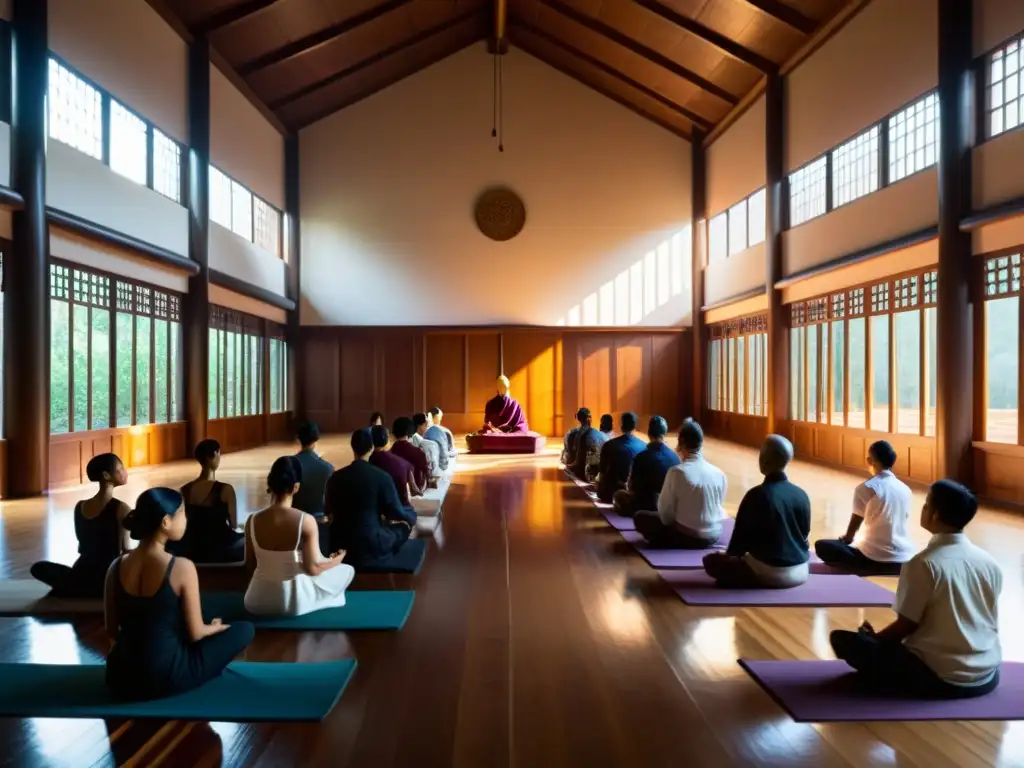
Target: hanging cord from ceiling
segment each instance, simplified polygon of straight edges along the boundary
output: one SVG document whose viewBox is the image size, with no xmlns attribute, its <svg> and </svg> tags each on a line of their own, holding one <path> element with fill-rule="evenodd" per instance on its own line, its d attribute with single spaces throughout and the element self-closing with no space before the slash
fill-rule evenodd
<svg viewBox="0 0 1024 768">
<path fill-rule="evenodd" d="M 492 57 L 493 63 L 492 102 L 492 130 L 491 134 L 492 138 L 497 137 L 497 101 L 498 97 L 497 93 L 498 89 L 498 56 L 496 52 Z"/>
<path fill-rule="evenodd" d="M 504 152 L 503 141 L 503 59 L 499 58 L 498 62 L 497 79 L 497 101 L 498 123 L 498 148 L 499 152 Z"/>
</svg>

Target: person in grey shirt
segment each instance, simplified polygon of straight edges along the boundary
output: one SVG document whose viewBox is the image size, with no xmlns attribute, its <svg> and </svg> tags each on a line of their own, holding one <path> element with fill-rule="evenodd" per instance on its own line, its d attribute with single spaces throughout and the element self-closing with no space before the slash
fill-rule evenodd
<svg viewBox="0 0 1024 768">
<path fill-rule="evenodd" d="M 294 495 L 292 502 L 293 507 L 316 517 L 321 528 L 320 535 L 321 548 L 329 547 L 329 538 L 324 519 L 324 507 L 325 489 L 327 482 L 335 471 L 333 465 L 320 457 L 316 449 L 321 434 L 315 422 L 302 422 L 297 429 L 297 437 L 302 448 L 295 456 L 301 468 L 301 482 L 298 490 Z M 325 556 L 330 553 L 324 552 Z"/>
</svg>

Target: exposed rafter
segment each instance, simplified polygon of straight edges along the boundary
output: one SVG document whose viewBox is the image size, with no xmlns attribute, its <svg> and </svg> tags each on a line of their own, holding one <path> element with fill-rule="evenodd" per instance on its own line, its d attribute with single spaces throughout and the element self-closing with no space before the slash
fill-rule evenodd
<svg viewBox="0 0 1024 768">
<path fill-rule="evenodd" d="M 489 53 L 506 54 L 508 49 L 507 28 L 508 11 L 507 4 L 507 0 L 493 0 L 493 31 L 491 36 L 488 40 L 488 49 Z"/>
<path fill-rule="evenodd" d="M 340 23 L 316 32 L 258 57 L 239 66 L 238 71 L 240 75 L 247 76 L 267 67 L 289 60 L 313 50 L 402 7 L 409 4 L 413 0 L 388 0 L 388 1 L 347 19 Z"/>
<path fill-rule="evenodd" d="M 692 140 L 691 136 L 681 129 L 637 105 L 595 83 L 566 67 L 545 57 L 539 50 L 533 49 L 528 44 L 524 46 L 521 41 L 515 43 L 528 53 L 573 80 L 631 111 L 635 114 L 688 141 Z"/>
<path fill-rule="evenodd" d="M 608 39 L 655 64 L 690 82 L 710 94 L 731 105 L 738 104 L 738 97 L 665 56 L 645 46 L 610 26 L 558 0 L 539 0 L 546 6 L 592 31 Z"/>
<path fill-rule="evenodd" d="M 693 35 L 698 37 L 730 56 L 766 74 L 777 72 L 779 68 L 777 64 L 720 33 L 707 27 L 699 22 L 681 14 L 657 0 L 634 0 L 634 2 L 672 24 L 681 28 Z"/>
<path fill-rule="evenodd" d="M 307 85 L 269 103 L 270 108 L 276 110 L 327 86 L 345 79 L 386 59 L 409 49 L 427 40 L 462 24 L 472 18 L 481 16 L 480 8 L 473 8 L 423 30 L 346 68 Z"/>
<path fill-rule="evenodd" d="M 742 0 L 742 1 L 798 31 L 806 35 L 811 35 L 816 31 L 818 26 L 817 22 L 795 9 L 778 0 Z"/>
<path fill-rule="evenodd" d="M 516 19 L 512 21 L 512 32 L 519 30 L 559 48 L 575 58 L 595 68 L 616 79 L 649 98 L 676 112 L 682 117 L 699 126 L 710 127 L 713 123 L 708 119 L 686 108 L 639 82 L 634 80 L 608 64 L 565 42 L 556 36 L 529 23 Z"/>
<path fill-rule="evenodd" d="M 193 25 L 193 30 L 197 35 L 210 34 L 240 21 L 278 3 L 283 0 L 246 0 L 214 14 L 198 24 Z"/>
</svg>

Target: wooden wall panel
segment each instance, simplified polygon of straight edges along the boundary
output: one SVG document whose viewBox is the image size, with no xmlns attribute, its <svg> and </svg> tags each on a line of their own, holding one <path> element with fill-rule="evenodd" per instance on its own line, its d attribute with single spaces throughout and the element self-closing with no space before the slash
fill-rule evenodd
<svg viewBox="0 0 1024 768">
<path fill-rule="evenodd" d="M 381 399 L 378 395 L 378 373 L 377 346 L 373 338 L 343 337 L 340 342 L 339 353 L 339 362 L 340 370 L 339 381 L 340 387 L 339 392 L 340 410 L 343 415 L 363 412 L 365 421 L 373 411 L 381 408 Z"/>
<path fill-rule="evenodd" d="M 397 333 L 386 336 L 379 346 L 378 363 L 380 367 L 378 375 L 383 396 L 378 402 L 382 404 L 381 411 L 387 414 L 414 412 L 422 411 L 429 407 L 422 399 L 422 386 L 417 386 L 422 376 L 422 340 L 407 333 Z"/>
<path fill-rule="evenodd" d="M 530 429 L 545 435 L 556 435 L 556 418 L 560 416 L 562 396 L 557 380 L 556 369 L 556 354 L 560 354 L 560 338 L 557 332 L 546 333 L 529 331 L 513 332 L 503 334 L 504 373 L 510 380 L 512 394 L 525 407 Z"/>
<path fill-rule="evenodd" d="M 333 431 L 339 428 L 337 421 L 340 410 L 340 365 L 338 340 L 334 334 L 312 332 L 306 334 L 301 340 L 302 352 L 299 356 L 302 368 L 298 378 L 304 390 L 305 402 L 308 417 L 319 422 L 322 429 Z"/>
<path fill-rule="evenodd" d="M 93 456 L 108 452 L 116 453 L 128 468 L 184 459 L 192 453 L 186 443 L 187 437 L 186 426 L 182 421 L 176 423 L 80 432 L 50 436 L 50 486 L 87 483 L 86 466 Z"/>
<path fill-rule="evenodd" d="M 465 333 L 432 333 L 425 336 L 425 391 L 426 407 L 439 406 L 446 415 L 465 414 L 467 410 L 467 337 Z"/>
<path fill-rule="evenodd" d="M 692 357 L 683 353 L 690 348 L 684 341 L 689 338 L 689 334 L 669 336 L 651 336 L 651 374 L 644 377 L 651 387 L 649 405 L 651 412 L 664 416 L 671 430 L 681 425 L 692 399 L 689 395 L 689 386 L 684 386 L 682 382 L 691 380 L 690 371 Z"/>
<path fill-rule="evenodd" d="M 701 424 L 706 435 L 728 440 L 753 447 L 759 447 L 767 433 L 767 418 L 742 414 L 736 414 L 720 411 L 706 411 L 700 420 Z"/>
<path fill-rule="evenodd" d="M 650 337 L 615 338 L 614 381 L 614 410 L 618 412 L 631 411 L 641 414 L 650 412 L 650 393 L 651 385 L 650 374 L 652 370 L 651 345 Z"/>
</svg>

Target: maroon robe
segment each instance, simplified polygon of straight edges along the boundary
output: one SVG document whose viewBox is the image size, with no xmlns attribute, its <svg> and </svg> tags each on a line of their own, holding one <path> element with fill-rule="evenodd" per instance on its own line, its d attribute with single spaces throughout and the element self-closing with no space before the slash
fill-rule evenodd
<svg viewBox="0 0 1024 768">
<path fill-rule="evenodd" d="M 523 433 L 528 432 L 528 425 L 522 409 L 518 402 L 506 394 L 502 395 L 498 394 L 486 403 L 485 410 L 485 425 L 490 425 L 494 431 L 506 433 Z"/>
</svg>

